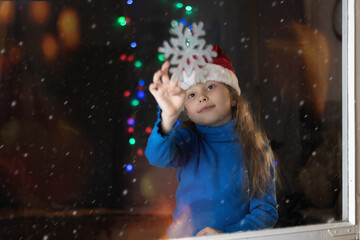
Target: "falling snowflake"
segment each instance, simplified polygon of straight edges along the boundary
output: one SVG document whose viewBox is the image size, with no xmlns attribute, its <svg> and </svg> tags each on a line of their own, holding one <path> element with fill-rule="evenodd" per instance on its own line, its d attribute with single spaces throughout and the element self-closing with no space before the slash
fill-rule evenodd
<svg viewBox="0 0 360 240">
<path fill-rule="evenodd" d="M 170 30 L 170 34 L 177 36 L 170 39 L 171 46 L 166 40 L 163 45 L 164 46 L 159 48 L 159 52 L 164 54 L 164 58 L 168 58 L 172 55 L 170 62 L 173 66 L 169 69 L 170 73 L 174 74 L 173 78 L 174 80 L 183 81 L 190 85 L 194 84 L 194 80 L 197 83 L 205 80 L 207 73 L 202 67 L 206 65 L 206 62 L 212 62 L 212 57 L 216 57 L 217 53 L 211 49 L 214 47 L 210 44 L 205 46 L 206 43 L 204 39 L 205 33 L 202 22 L 192 24 L 192 31 L 187 26 L 184 30 L 184 24 L 176 21 L 172 21 L 173 26 Z M 196 72 L 196 79 L 191 77 L 193 72 Z M 188 78 L 183 79 L 183 70 Z"/>
</svg>

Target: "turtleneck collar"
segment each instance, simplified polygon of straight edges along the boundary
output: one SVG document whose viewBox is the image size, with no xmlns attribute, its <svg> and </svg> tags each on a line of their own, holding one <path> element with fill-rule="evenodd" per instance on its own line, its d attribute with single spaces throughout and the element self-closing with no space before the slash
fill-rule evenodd
<svg viewBox="0 0 360 240">
<path fill-rule="evenodd" d="M 207 126 L 203 126 L 196 124 L 195 125 L 197 131 L 205 140 L 210 141 L 228 141 L 237 140 L 238 138 L 237 134 L 234 128 L 235 120 L 236 119 L 232 119 L 232 120 L 225 124 L 220 126 L 214 127 Z"/>
</svg>

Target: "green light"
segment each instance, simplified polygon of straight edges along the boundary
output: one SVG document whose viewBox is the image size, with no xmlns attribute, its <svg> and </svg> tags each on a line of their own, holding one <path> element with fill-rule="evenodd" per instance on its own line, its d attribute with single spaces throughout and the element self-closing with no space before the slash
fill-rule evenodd
<svg viewBox="0 0 360 240">
<path fill-rule="evenodd" d="M 136 142 L 137 141 L 133 138 L 130 138 L 129 141 L 130 145 L 134 145 Z"/>
<path fill-rule="evenodd" d="M 165 61 L 164 56 L 163 54 L 158 54 L 158 60 L 162 62 Z"/>
<path fill-rule="evenodd" d="M 135 62 L 134 65 L 137 69 L 138 68 L 142 67 L 142 62 L 138 60 L 138 61 Z"/>
<path fill-rule="evenodd" d="M 175 20 L 176 24 L 178 25 L 179 24 L 178 21 Z M 171 26 L 174 27 L 174 25 L 175 24 L 171 23 Z"/>
<path fill-rule="evenodd" d="M 121 26 L 125 26 L 126 24 L 126 20 L 124 16 L 122 16 L 118 18 L 118 22 Z"/>
<path fill-rule="evenodd" d="M 131 101 L 131 106 L 135 106 L 134 107 L 139 105 L 139 101 L 136 99 L 135 99 Z"/>
<path fill-rule="evenodd" d="M 185 10 L 189 12 L 192 11 L 192 7 L 188 5 L 188 6 L 185 7 Z"/>
<path fill-rule="evenodd" d="M 178 8 L 182 8 L 183 6 L 183 4 L 179 2 L 180 3 L 176 3 L 176 7 Z"/>
<path fill-rule="evenodd" d="M 188 40 L 186 40 L 186 46 L 189 47 L 190 45 L 190 41 Z"/>
</svg>

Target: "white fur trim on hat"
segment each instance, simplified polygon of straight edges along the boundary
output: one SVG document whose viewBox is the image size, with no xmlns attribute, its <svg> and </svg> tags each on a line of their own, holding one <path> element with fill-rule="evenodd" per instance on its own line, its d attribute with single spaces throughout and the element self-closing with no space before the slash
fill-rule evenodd
<svg viewBox="0 0 360 240">
<path fill-rule="evenodd" d="M 206 79 L 204 83 L 208 81 L 216 81 L 221 82 L 228 85 L 237 91 L 237 92 L 240 97 L 241 92 L 236 75 L 230 70 L 219 65 L 210 63 L 208 63 L 202 68 L 207 71 Z M 200 80 L 196 78 L 196 75 L 194 70 L 191 75 L 188 77 L 183 71 L 183 81 L 178 81 L 178 86 L 185 90 L 196 84 L 201 82 Z"/>
</svg>

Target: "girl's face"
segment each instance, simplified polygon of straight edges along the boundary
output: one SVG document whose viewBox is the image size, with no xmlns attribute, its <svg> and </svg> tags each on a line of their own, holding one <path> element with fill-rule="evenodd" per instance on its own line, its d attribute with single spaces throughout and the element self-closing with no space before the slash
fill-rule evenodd
<svg viewBox="0 0 360 240">
<path fill-rule="evenodd" d="M 231 107 L 235 105 L 235 100 L 231 100 L 230 93 L 227 87 L 222 83 L 215 81 L 208 81 L 205 83 L 199 83 L 189 88 L 186 92 L 185 102 L 184 104 L 185 108 L 185 112 L 191 120 L 195 123 L 199 125 L 208 126 L 220 126 L 225 124 L 232 120 L 232 114 Z"/>
</svg>

